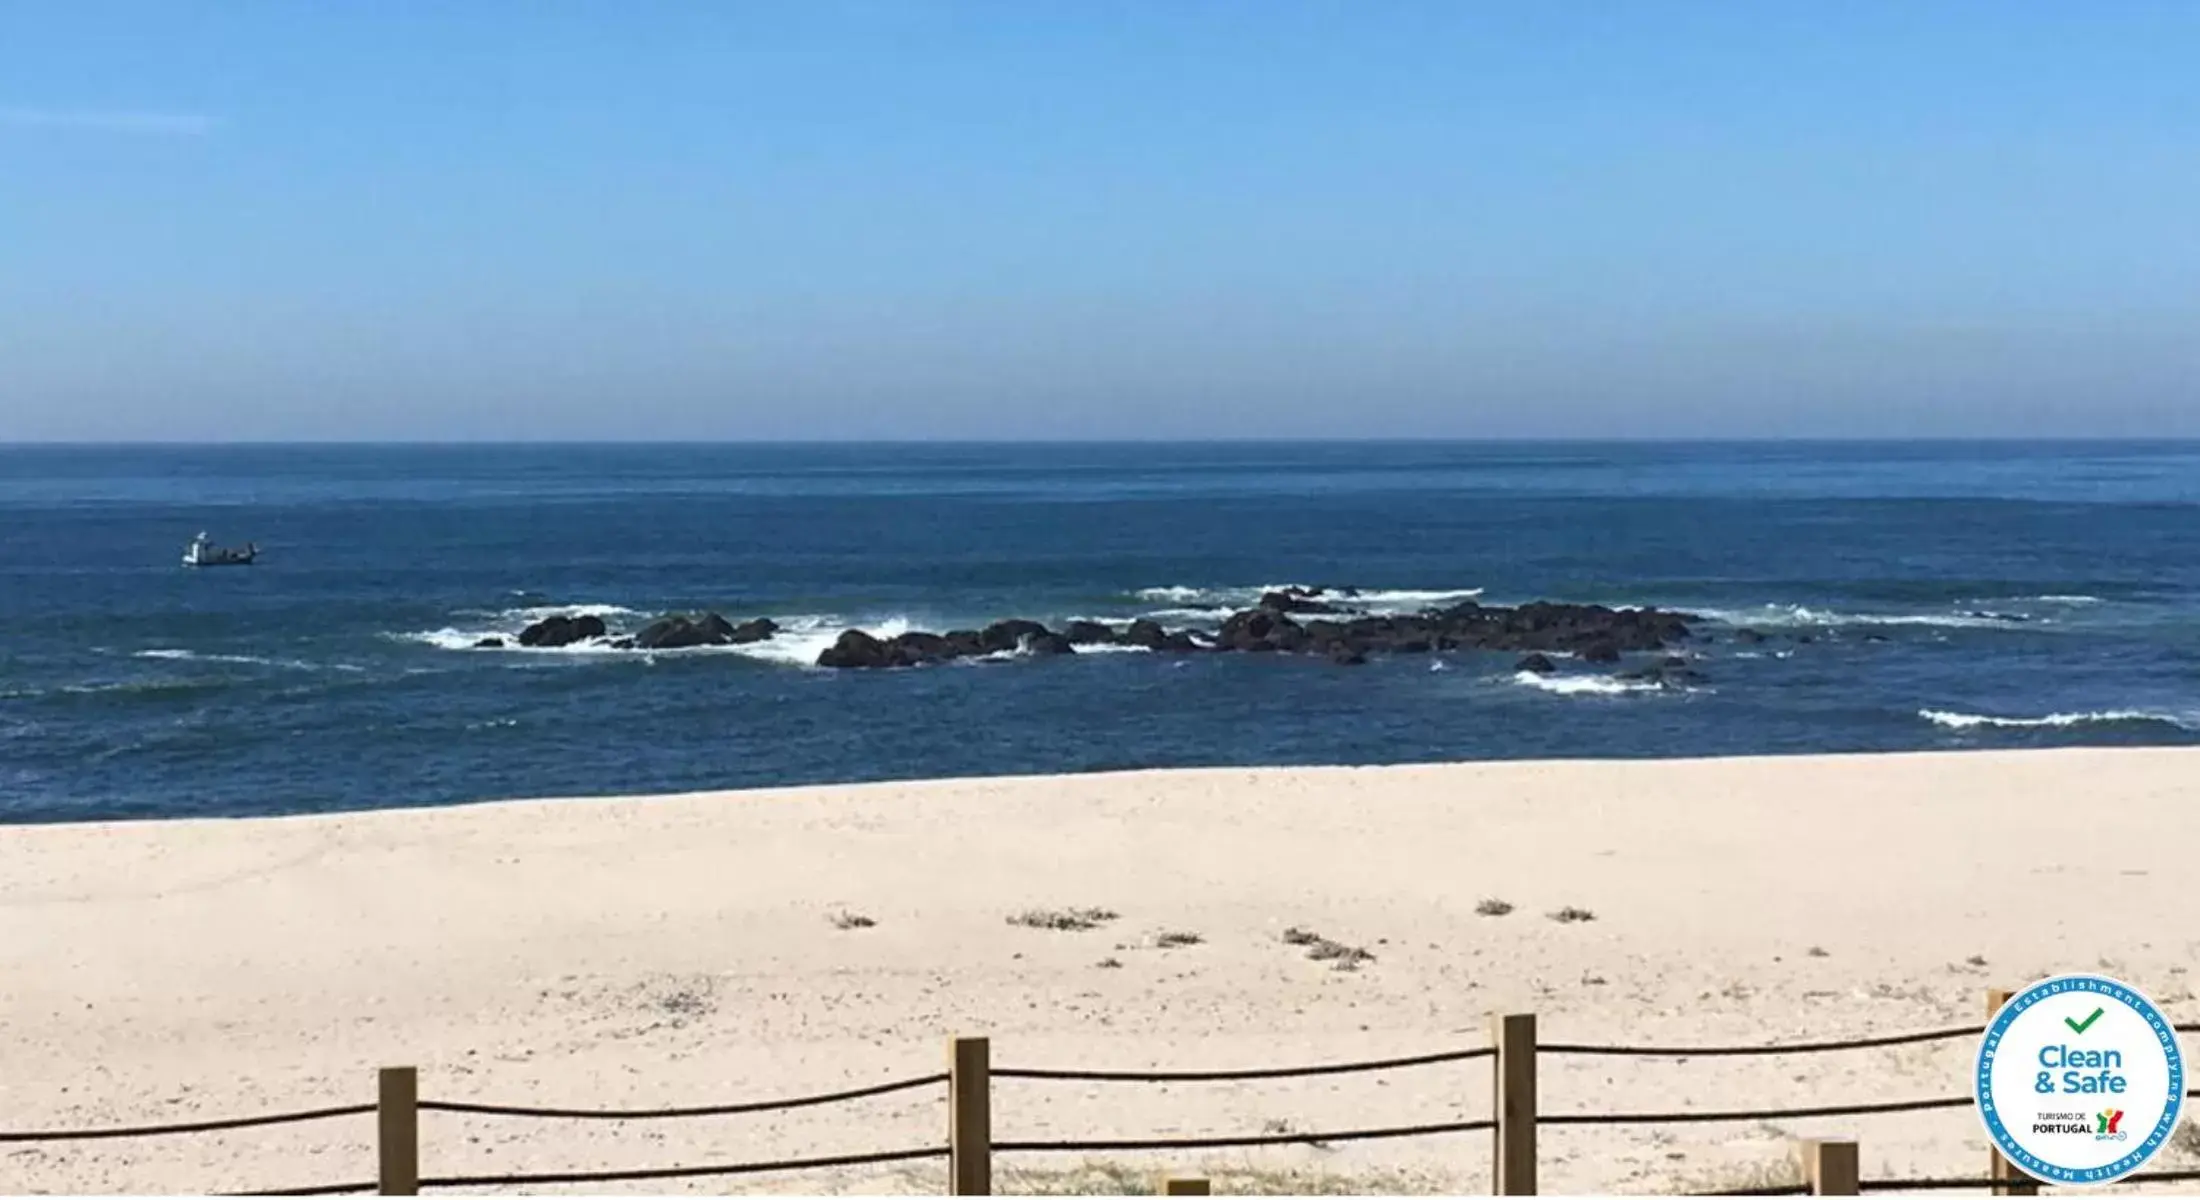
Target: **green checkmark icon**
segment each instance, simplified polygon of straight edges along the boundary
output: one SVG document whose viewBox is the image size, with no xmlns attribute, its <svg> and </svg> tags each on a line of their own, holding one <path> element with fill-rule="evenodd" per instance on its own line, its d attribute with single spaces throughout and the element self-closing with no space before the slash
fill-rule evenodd
<svg viewBox="0 0 2200 1200">
<path fill-rule="evenodd" d="M 2105 1009 L 2097 1007 L 2093 1012 L 2081 1022 L 2065 1017 L 2064 1021 L 2075 1033 L 2082 1034 L 2096 1022 L 2104 1014 Z"/>
</svg>

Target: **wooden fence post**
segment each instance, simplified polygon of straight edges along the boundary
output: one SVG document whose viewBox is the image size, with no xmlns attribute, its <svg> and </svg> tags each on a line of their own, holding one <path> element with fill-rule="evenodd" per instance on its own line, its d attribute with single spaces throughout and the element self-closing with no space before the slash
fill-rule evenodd
<svg viewBox="0 0 2200 1200">
<path fill-rule="evenodd" d="M 378 1165 L 378 1193 L 383 1195 L 417 1196 L 419 1188 L 418 1095 L 416 1069 L 410 1066 L 381 1068 L 378 1077 L 377 1123 Z"/>
<path fill-rule="evenodd" d="M 2036 1196 L 2040 1190 L 2038 1181 L 2014 1166 L 2001 1153 L 1998 1148 L 1990 1148 L 1989 1176 L 1992 1181 L 1991 1193 L 1995 1195 Z M 2012 997 L 2013 992 L 2002 989 L 1990 989 L 1986 995 L 1986 1018 L 1989 1025 Z"/>
<path fill-rule="evenodd" d="M 1537 1105 L 1536 1017 L 1532 1014 L 1492 1014 L 1490 1035 L 1497 1051 L 1492 1070 L 1495 1086 L 1492 1114 L 1496 1124 L 1492 1193 L 1499 1195 L 1534 1195 L 1537 1191 L 1537 1162 L 1536 1139 Z"/>
<path fill-rule="evenodd" d="M 1813 1195 L 1840 1196 L 1854 1196 L 1859 1194 L 1859 1164 L 1858 1143 L 1852 1139 L 1808 1139 L 1801 1144 L 1803 1178 Z"/>
<path fill-rule="evenodd" d="M 949 1149 L 950 1194 L 957 1195 L 991 1195 L 991 1162 L 989 1041 L 984 1038 L 954 1038 L 949 1046 Z"/>
<path fill-rule="evenodd" d="M 1169 1177 L 1164 1180 L 1159 1195 L 1210 1195 L 1210 1187 L 1208 1179 L 1201 1177 Z"/>
</svg>

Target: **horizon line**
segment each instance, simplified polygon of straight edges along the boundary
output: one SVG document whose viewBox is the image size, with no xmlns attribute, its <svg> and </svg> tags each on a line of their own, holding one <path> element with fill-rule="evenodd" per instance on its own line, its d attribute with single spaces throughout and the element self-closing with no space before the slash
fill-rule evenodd
<svg viewBox="0 0 2200 1200">
<path fill-rule="evenodd" d="M 0 440 L 0 450 L 261 449 L 454 449 L 709 448 L 1006 447 L 1059 448 L 1073 447 L 1316 446 L 1714 446 L 2143 445 L 2180 446 L 2200 444 L 2199 435 L 2028 435 L 1824 436 L 1820 435 L 1600 437 L 1504 435 L 1424 437 L 1342 437 L 1024 438 L 936 438 L 664 439 L 642 438 L 592 439 L 308 439 L 284 438 L 199 441 L 176 439 L 32 439 Z"/>
</svg>

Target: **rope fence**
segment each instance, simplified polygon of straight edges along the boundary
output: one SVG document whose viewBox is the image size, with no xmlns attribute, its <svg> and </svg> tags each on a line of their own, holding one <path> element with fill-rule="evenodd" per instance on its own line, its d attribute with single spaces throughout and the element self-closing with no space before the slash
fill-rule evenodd
<svg viewBox="0 0 2200 1200">
<path fill-rule="evenodd" d="M 854 1089 L 785 1099 L 696 1107 L 643 1109 L 567 1109 L 429 1100 L 418 1101 L 418 1110 L 519 1118 L 633 1121 L 741 1115 L 828 1105 L 941 1085 L 950 1080 L 946 1072 Z"/>
<path fill-rule="evenodd" d="M 1287 1067 L 1197 1070 L 1106 1070 L 992 1067 L 986 1038 L 953 1038 L 947 1071 L 823 1093 L 725 1104 L 639 1109 L 562 1108 L 419 1098 L 413 1067 L 383 1068 L 376 1102 L 214 1120 L 68 1130 L 0 1131 L 0 1144 L 62 1143 L 245 1130 L 376 1115 L 377 1179 L 227 1194 L 245 1196 L 410 1195 L 425 1190 L 689 1179 L 925 1162 L 946 1159 L 950 1194 L 991 1194 L 993 1155 L 1181 1151 L 1334 1144 L 1484 1132 L 1493 1133 L 1494 1192 L 1503 1195 L 1535 1195 L 1538 1127 L 1660 1125 L 1868 1116 L 1973 1107 L 1971 1095 L 1750 1110 L 1540 1113 L 1536 1093 L 1538 1055 L 1676 1058 L 1808 1055 L 1937 1043 L 1978 1036 L 1980 1027 L 1968 1026 L 1831 1041 L 1694 1046 L 1537 1043 L 1532 1013 L 1493 1016 L 1489 1045 L 1418 1055 Z M 1026 1140 L 992 1137 L 992 1080 L 1145 1084 L 1265 1081 L 1338 1076 L 1473 1062 L 1491 1060 L 1491 1116 L 1436 1123 L 1323 1131 L 1174 1137 Z M 948 1096 L 945 1145 L 735 1163 L 494 1175 L 421 1175 L 419 1114 L 425 1112 L 499 1118 L 625 1122 L 738 1116 L 821 1107 L 943 1086 Z M 1815 1139 L 1799 1142 L 1804 1181 L 1703 1195 L 1855 1195 L 1863 1192 L 1985 1189 L 2000 1195 L 2035 1195 L 2042 1186 L 1993 1153 L 1984 1176 L 1860 1179 L 1854 1140 Z M 2200 1169 L 2147 1172 L 2126 1178 L 2129 1183 L 2200 1183 Z M 1175 1178 L 1163 1190 L 1172 1194 L 1206 1194 L 1205 1179 Z M 1988 1019 L 2007 1001 L 2008 992 L 1988 993 Z M 2178 1033 L 2200 1032 L 2200 1021 L 2174 1025 Z"/>
<path fill-rule="evenodd" d="M 1381 1071 L 1494 1057 L 1496 1050 L 1492 1046 L 1406 1057 L 1297 1067 L 1194 1071 L 1115 1071 L 1018 1068 L 999 1068 L 992 1072 L 992 1077 L 1036 1080 L 1152 1083 L 1238 1081 L 1298 1078 Z"/>
<path fill-rule="evenodd" d="M 374 1103 L 284 1112 L 246 1117 L 153 1125 L 46 1131 L 0 1131 L 0 1143 L 55 1142 L 167 1136 L 286 1125 L 362 1115 L 376 1111 Z"/>
</svg>

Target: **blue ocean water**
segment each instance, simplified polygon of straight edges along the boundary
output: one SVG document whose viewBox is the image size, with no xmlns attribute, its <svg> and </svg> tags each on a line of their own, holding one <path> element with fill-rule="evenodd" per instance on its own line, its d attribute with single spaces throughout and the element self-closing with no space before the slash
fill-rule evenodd
<svg viewBox="0 0 2200 1200">
<path fill-rule="evenodd" d="M 0 821 L 236 815 L 871 779 L 1213 764 L 1363 763 L 1542 756 L 1655 756 L 2101 744 L 2200 744 L 2200 444 L 1406 444 L 0 448 Z M 1544 599 L 1678 607 L 1705 615 L 1697 688 L 1632 688 L 1574 663 L 1549 680 L 1515 674 L 1511 656 L 1468 652 L 1340 667 L 1316 658 L 1121 652 L 880 672 L 829 672 L 803 666 L 844 627 L 946 629 L 1010 617 L 1158 618 L 1197 629 L 1283 583 L 1353 585 L 1377 608 Z M 664 653 L 472 648 L 552 611 L 591 611 L 628 630 L 660 611 L 775 617 L 788 631 L 761 645 Z M 264 550 L 253 568 L 186 571 L 178 554 L 197 530 Z"/>
</svg>

